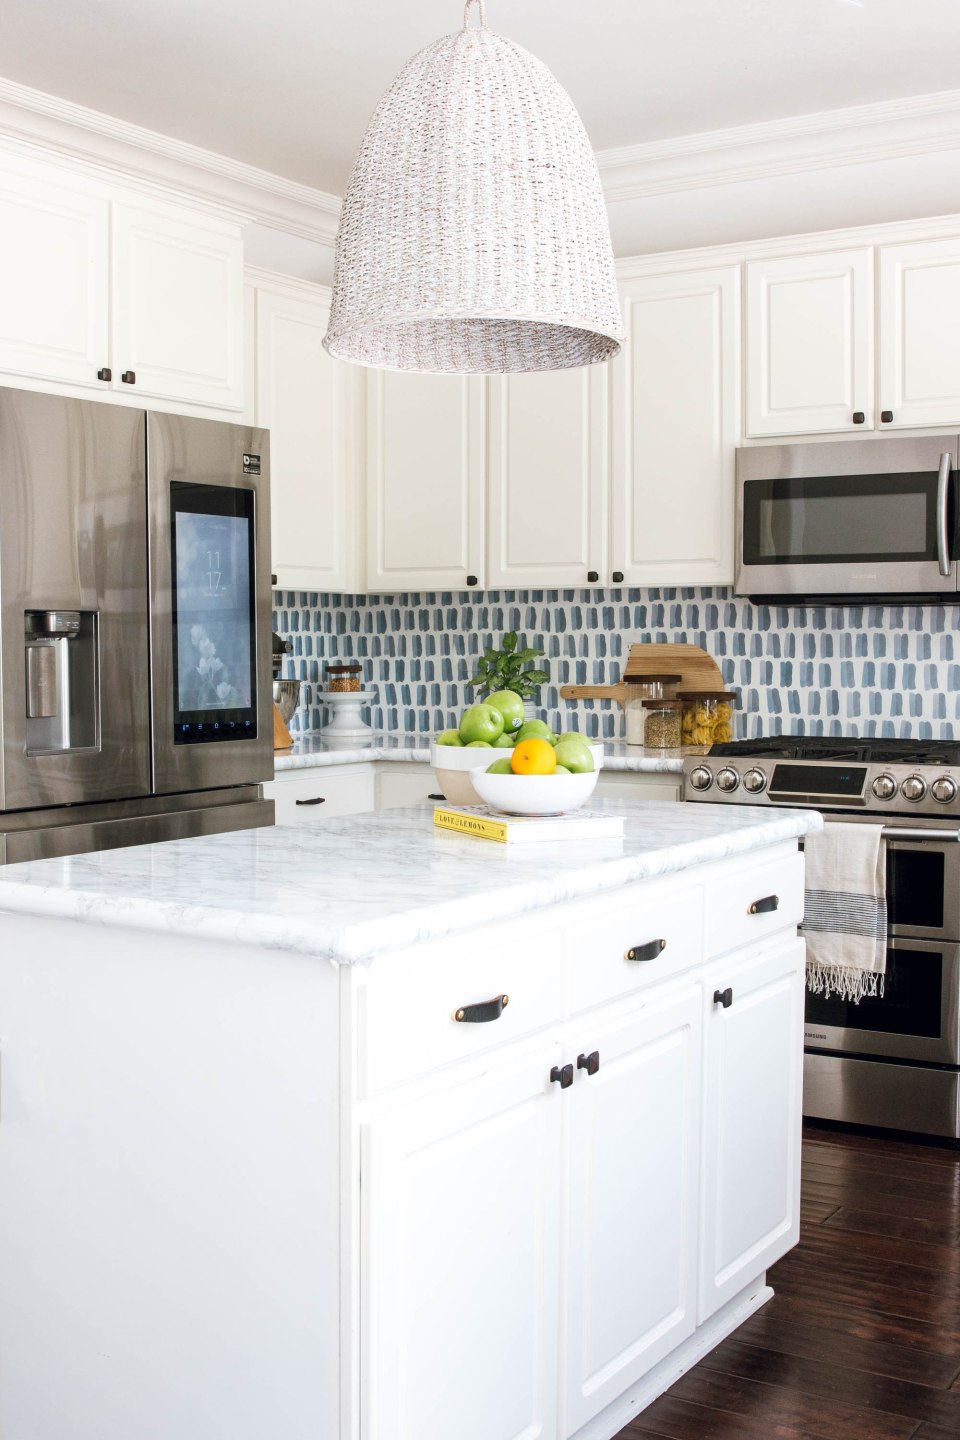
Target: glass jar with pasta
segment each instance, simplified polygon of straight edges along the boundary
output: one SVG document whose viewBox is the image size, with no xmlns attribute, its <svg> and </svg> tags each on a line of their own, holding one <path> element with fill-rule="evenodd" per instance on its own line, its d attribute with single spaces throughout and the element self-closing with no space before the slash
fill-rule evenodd
<svg viewBox="0 0 960 1440">
<path fill-rule="evenodd" d="M 682 702 L 681 727 L 681 743 L 683 747 L 706 747 L 733 740 L 733 718 L 736 696 L 734 692 L 704 691 L 678 691 L 677 698 Z"/>
</svg>

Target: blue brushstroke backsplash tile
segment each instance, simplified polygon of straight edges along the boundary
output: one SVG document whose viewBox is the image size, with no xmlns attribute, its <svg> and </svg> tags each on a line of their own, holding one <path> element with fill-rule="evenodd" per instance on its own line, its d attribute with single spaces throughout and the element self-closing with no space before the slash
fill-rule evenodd
<svg viewBox="0 0 960 1440">
<path fill-rule="evenodd" d="M 542 686 L 536 711 L 555 729 L 577 728 L 597 738 L 622 738 L 622 710 L 608 701 L 566 702 L 558 694 L 562 684 L 617 684 L 631 644 L 665 642 L 698 644 L 716 659 L 726 684 L 738 691 L 737 734 L 740 739 L 779 732 L 952 739 L 960 718 L 960 605 L 767 606 L 739 598 L 723 588 L 428 592 L 386 597 L 276 591 L 273 628 L 293 642 L 294 652 L 284 660 L 284 675 L 302 679 L 301 702 L 290 729 L 302 733 L 319 731 L 328 715 L 319 699 L 326 661 L 358 660 L 371 698 L 366 717 L 373 728 L 430 735 L 452 725 L 475 694 L 467 685 L 486 646 L 498 647 L 507 631 L 518 630 L 522 646 L 542 648 L 551 680 Z"/>
</svg>

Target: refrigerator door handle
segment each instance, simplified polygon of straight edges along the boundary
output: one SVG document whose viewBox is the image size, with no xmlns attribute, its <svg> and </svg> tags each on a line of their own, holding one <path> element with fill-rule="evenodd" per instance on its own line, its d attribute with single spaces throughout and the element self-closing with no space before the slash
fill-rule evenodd
<svg viewBox="0 0 960 1440">
<path fill-rule="evenodd" d="M 940 575 L 947 578 L 951 571 L 951 560 L 948 543 L 948 509 L 949 489 L 952 461 L 951 452 L 945 452 L 941 455 L 938 474 L 937 503 L 937 547 Z"/>
</svg>

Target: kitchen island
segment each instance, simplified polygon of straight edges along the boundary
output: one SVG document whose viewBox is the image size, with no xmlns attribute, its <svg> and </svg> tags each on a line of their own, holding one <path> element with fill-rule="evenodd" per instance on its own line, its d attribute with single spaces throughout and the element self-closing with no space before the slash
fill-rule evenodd
<svg viewBox="0 0 960 1440">
<path fill-rule="evenodd" d="M 595 808 L 625 815 L 625 839 L 512 848 L 435 830 L 429 810 L 407 810 L 12 866 L 0 872 L 0 1354 L 0 1434 L 35 1440 L 264 1440 L 562 1440 L 604 1440 L 768 1298 L 765 1268 L 797 1240 L 802 1029 L 802 863 L 796 839 L 822 822 L 816 813 L 605 801 Z"/>
</svg>

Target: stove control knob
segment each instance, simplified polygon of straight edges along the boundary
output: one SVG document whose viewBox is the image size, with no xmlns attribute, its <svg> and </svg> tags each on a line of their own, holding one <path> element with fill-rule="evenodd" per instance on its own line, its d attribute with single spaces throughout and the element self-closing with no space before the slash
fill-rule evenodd
<svg viewBox="0 0 960 1440">
<path fill-rule="evenodd" d="M 718 772 L 716 782 L 719 789 L 725 792 L 734 792 L 738 787 L 740 782 L 738 773 L 732 767 L 725 767 Z"/>
<path fill-rule="evenodd" d="M 923 799 L 927 789 L 926 783 L 919 775 L 912 775 L 904 779 L 900 787 L 902 796 L 908 801 L 917 802 Z"/>
<path fill-rule="evenodd" d="M 882 774 L 873 780 L 872 789 L 873 794 L 877 799 L 886 801 L 891 799 L 895 796 L 897 789 L 896 781 L 888 774 Z"/>
<path fill-rule="evenodd" d="M 766 788 L 767 782 L 767 778 L 763 771 L 758 768 L 752 768 L 745 773 L 743 777 L 743 786 L 746 791 L 752 794 L 759 794 Z"/>
<path fill-rule="evenodd" d="M 934 800 L 940 803 L 947 804 L 955 800 L 958 792 L 956 783 L 951 777 L 940 777 L 934 781 L 931 787 L 931 793 Z"/>
<path fill-rule="evenodd" d="M 707 790 L 713 782 L 712 772 L 706 767 L 701 765 L 694 768 L 691 772 L 689 778 L 691 787 L 696 790 L 703 791 Z"/>
</svg>

